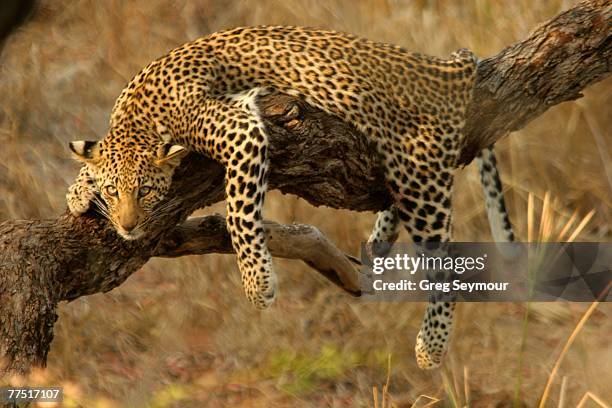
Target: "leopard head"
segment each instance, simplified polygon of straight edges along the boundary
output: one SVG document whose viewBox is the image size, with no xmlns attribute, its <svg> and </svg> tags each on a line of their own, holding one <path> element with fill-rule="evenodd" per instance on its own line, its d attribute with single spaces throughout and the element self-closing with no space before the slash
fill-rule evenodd
<svg viewBox="0 0 612 408">
<path fill-rule="evenodd" d="M 161 209 L 160 204 L 169 190 L 174 171 L 188 151 L 182 146 L 161 141 L 154 144 L 142 142 L 137 138 L 113 137 L 109 135 L 103 141 L 73 141 L 69 145 L 75 159 L 81 161 L 88 167 L 98 194 L 102 201 L 96 203 L 101 212 L 111 221 L 119 235 L 128 241 L 138 239 L 145 235 L 147 225 Z"/>
</svg>

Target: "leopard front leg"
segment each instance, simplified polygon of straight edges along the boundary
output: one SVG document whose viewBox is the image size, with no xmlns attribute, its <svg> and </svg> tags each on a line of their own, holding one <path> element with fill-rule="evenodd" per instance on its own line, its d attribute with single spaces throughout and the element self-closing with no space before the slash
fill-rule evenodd
<svg viewBox="0 0 612 408">
<path fill-rule="evenodd" d="M 259 132 L 252 130 L 250 139 L 237 148 L 227 167 L 226 190 L 227 225 L 237 257 L 238 264 L 244 289 L 249 301 L 258 308 L 263 309 L 270 305 L 275 300 L 276 284 L 276 277 L 273 269 L 271 256 L 267 247 L 264 227 L 262 217 L 262 211 L 266 189 L 266 176 L 268 164 L 265 151 L 266 144 L 252 139 Z M 246 153 L 245 145 L 260 151 L 260 154 Z"/>
<path fill-rule="evenodd" d="M 276 280 L 271 256 L 267 247 L 262 211 L 267 186 L 268 160 L 268 138 L 254 101 L 257 92 L 252 91 L 247 94 L 230 101 L 207 100 L 202 106 L 200 117 L 195 123 L 205 125 L 193 131 L 206 137 L 206 142 L 196 146 L 196 150 L 209 155 L 226 166 L 226 216 L 227 226 L 236 255 L 242 282 L 247 298 L 256 308 L 264 309 L 275 300 Z"/>
<path fill-rule="evenodd" d="M 96 186 L 90 170 L 88 166 L 84 165 L 80 170 L 78 175 L 73 184 L 69 186 L 66 198 L 69 210 L 73 216 L 80 216 L 89 210 L 91 203 L 94 199 L 97 192 Z"/>
</svg>

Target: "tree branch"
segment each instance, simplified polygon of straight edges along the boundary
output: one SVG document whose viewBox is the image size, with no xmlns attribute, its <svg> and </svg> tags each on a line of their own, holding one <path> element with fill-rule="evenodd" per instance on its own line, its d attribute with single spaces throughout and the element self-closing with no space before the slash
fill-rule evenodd
<svg viewBox="0 0 612 408">
<path fill-rule="evenodd" d="M 478 68 L 476 86 L 473 99 L 468 109 L 468 118 L 466 126 L 467 142 L 462 152 L 460 163 L 465 166 L 484 148 L 493 144 L 508 133 L 518 130 L 553 106 L 582 97 L 581 91 L 588 86 L 607 77 L 612 70 L 612 4 L 607 0 L 587 0 L 580 3 L 540 26 L 525 40 L 508 47 L 495 56 L 480 61 Z"/>
<path fill-rule="evenodd" d="M 54 220 L 9 221 L 0 223 L 0 359 L 6 358 L 5 370 L 24 373 L 33 365 L 44 365 L 51 341 L 58 302 L 113 289 L 122 283 L 153 256 L 179 256 L 189 253 L 229 252 L 229 241 L 222 220 L 217 216 L 183 222 L 193 211 L 224 199 L 224 170 L 218 163 L 200 156 L 190 154 L 177 171 L 168 198 L 178 197 L 178 205 L 160 216 L 160 224 L 150 226 L 152 233 L 144 240 L 129 242 L 119 238 L 108 223 L 92 212 L 78 218 L 65 214 Z M 461 165 L 469 163 L 480 149 L 491 144 L 509 132 L 520 128 L 553 105 L 579 97 L 581 89 L 609 75 L 612 43 L 610 37 L 611 6 L 606 0 L 589 0 L 581 3 L 540 27 L 527 39 L 480 63 L 474 98 L 468 112 L 466 143 L 461 154 Z M 363 211 L 377 211 L 389 206 L 392 200 L 386 190 L 382 168 L 373 144 L 351 126 L 296 99 L 283 94 L 272 94 L 258 101 L 270 133 L 270 187 L 302 197 L 312 204 Z M 285 226 L 267 223 L 269 245 L 276 256 L 301 259 L 348 292 L 356 293 L 358 275 L 352 264 L 353 259 L 341 253 L 314 228 L 306 226 Z"/>
<path fill-rule="evenodd" d="M 359 295 L 359 280 L 355 266 L 361 264 L 358 260 L 344 253 L 338 249 L 315 227 L 303 224 L 285 225 L 270 221 L 265 221 L 265 225 L 268 248 L 274 257 L 301 260 L 345 291 L 352 295 Z M 218 214 L 205 217 L 190 218 L 167 234 L 151 256 L 173 258 L 188 255 L 201 255 L 213 253 L 234 253 L 224 218 Z"/>
</svg>

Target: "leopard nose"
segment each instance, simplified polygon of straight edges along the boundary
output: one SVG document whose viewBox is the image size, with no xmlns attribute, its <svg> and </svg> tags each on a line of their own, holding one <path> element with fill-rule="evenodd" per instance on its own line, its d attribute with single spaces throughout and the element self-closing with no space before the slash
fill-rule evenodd
<svg viewBox="0 0 612 408">
<path fill-rule="evenodd" d="M 131 231 L 136 227 L 138 223 L 138 218 L 134 217 L 127 220 L 122 220 L 121 224 L 120 222 L 122 228 L 127 232 Z"/>
</svg>

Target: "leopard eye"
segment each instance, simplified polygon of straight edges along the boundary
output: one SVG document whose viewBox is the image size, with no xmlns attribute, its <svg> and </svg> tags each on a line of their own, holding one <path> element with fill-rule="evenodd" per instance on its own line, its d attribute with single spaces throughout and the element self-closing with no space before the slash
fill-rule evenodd
<svg viewBox="0 0 612 408">
<path fill-rule="evenodd" d="M 144 197 L 148 195 L 151 191 L 151 187 L 148 186 L 144 186 L 140 188 L 138 193 L 139 197 Z"/>
<path fill-rule="evenodd" d="M 118 191 L 116 187 L 112 185 L 109 185 L 105 187 L 105 192 L 109 195 L 115 197 L 118 195 Z"/>
</svg>

